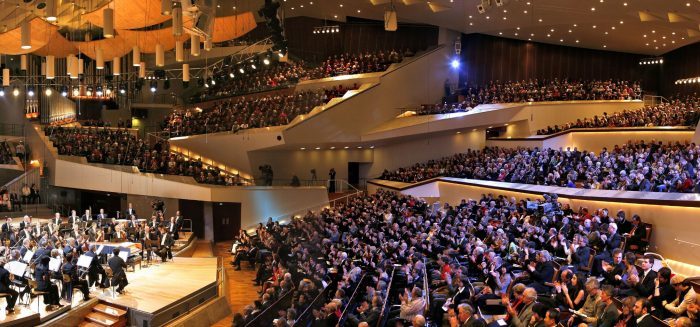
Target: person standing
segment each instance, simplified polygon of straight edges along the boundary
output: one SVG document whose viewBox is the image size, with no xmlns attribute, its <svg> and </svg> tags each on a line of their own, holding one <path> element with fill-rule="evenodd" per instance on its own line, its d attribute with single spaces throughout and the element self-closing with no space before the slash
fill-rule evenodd
<svg viewBox="0 0 700 327">
<path fill-rule="evenodd" d="M 334 168 L 331 168 L 329 172 L 329 193 L 335 193 L 336 189 L 335 180 L 336 174 L 336 170 L 335 172 Z"/>
</svg>

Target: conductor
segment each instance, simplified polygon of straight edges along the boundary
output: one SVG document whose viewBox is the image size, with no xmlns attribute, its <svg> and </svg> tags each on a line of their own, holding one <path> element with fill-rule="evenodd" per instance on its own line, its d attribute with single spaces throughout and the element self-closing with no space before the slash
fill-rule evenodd
<svg viewBox="0 0 700 327">
<path fill-rule="evenodd" d="M 114 274 L 111 281 L 112 285 L 118 285 L 116 292 L 123 294 L 124 290 L 128 283 L 124 269 L 128 267 L 127 266 L 123 259 L 119 255 L 120 251 L 119 248 L 113 248 L 113 256 L 108 260 L 108 264 Z"/>
</svg>

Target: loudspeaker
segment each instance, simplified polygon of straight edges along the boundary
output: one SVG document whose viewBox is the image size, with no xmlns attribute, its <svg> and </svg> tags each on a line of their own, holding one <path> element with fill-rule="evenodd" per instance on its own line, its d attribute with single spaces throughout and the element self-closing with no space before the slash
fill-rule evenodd
<svg viewBox="0 0 700 327">
<path fill-rule="evenodd" d="M 396 31 L 397 29 L 397 15 L 396 11 L 392 10 L 386 10 L 384 14 L 384 25 L 385 31 Z"/>
</svg>

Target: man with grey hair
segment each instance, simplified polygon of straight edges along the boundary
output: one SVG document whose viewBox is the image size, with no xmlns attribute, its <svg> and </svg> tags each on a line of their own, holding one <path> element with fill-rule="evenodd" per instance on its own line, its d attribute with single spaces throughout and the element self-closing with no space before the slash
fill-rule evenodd
<svg viewBox="0 0 700 327">
<path fill-rule="evenodd" d="M 531 262 L 527 267 L 531 277 L 532 281 L 528 286 L 534 288 L 539 293 L 547 293 L 551 291 L 551 288 L 545 283 L 550 283 L 553 281 L 554 273 L 554 267 L 551 258 L 551 256 L 547 250 L 543 250 L 537 253 L 536 260 Z"/>
<path fill-rule="evenodd" d="M 506 307 L 508 314 L 511 318 L 509 325 L 517 327 L 526 327 L 530 321 L 533 314 L 532 309 L 537 298 L 537 292 L 533 287 L 529 287 L 524 290 L 521 302 L 522 304 L 520 310 L 516 311 L 514 307 L 511 305 L 510 300 L 507 294 L 502 294 L 502 302 Z"/>
<path fill-rule="evenodd" d="M 457 309 L 458 313 L 450 312 L 449 319 L 450 327 L 483 327 L 487 325 L 483 320 L 479 318 L 474 316 L 474 309 L 468 303 L 463 303 L 458 305 Z"/>
<path fill-rule="evenodd" d="M 582 307 L 574 313 L 569 320 L 569 326 L 576 325 L 581 322 L 590 323 L 594 323 L 599 316 L 604 312 L 606 305 L 601 299 L 600 292 L 600 285 L 598 281 L 595 277 L 589 277 L 585 284 L 586 293 L 588 294 Z"/>
</svg>

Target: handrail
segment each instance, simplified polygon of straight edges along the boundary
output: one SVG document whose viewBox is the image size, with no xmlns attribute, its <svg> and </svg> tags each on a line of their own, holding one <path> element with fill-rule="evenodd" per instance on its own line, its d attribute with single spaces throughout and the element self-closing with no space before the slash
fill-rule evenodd
<svg viewBox="0 0 700 327">
<path fill-rule="evenodd" d="M 387 317 L 387 306 L 391 292 L 391 290 L 394 279 L 396 272 L 396 266 L 392 267 L 392 274 L 389 282 L 387 286 L 386 294 L 381 311 L 380 316 L 377 323 L 377 327 L 380 327 L 384 325 L 383 322 Z"/>
<path fill-rule="evenodd" d="M 276 315 L 276 312 L 280 309 L 278 308 L 286 304 L 281 301 L 291 302 L 291 298 L 294 292 L 293 288 L 279 298 L 271 305 L 266 309 L 261 312 L 245 326 L 264 326 L 271 325 L 272 321 Z"/>
<path fill-rule="evenodd" d="M 427 272 L 427 266 L 426 262 L 424 262 L 423 277 L 424 282 L 423 288 L 424 292 L 424 296 L 426 304 L 426 309 L 427 311 L 430 307 L 431 309 L 430 302 L 430 292 L 429 285 L 430 285 Z"/>
<path fill-rule="evenodd" d="M 330 291 L 332 286 L 337 282 L 333 281 L 332 283 L 327 285 L 314 299 L 304 311 L 297 318 L 295 322 L 291 327 L 304 326 L 309 325 L 306 321 L 311 314 L 314 309 L 318 307 L 319 302 L 321 302 L 324 297 L 327 297 L 326 293 Z"/>
<path fill-rule="evenodd" d="M 366 271 L 362 277 L 359 281 L 354 290 L 350 298 L 349 299 L 348 303 L 342 312 L 338 324 L 335 326 L 341 326 L 347 318 L 348 311 L 352 304 L 357 301 L 356 296 L 359 294 L 358 291 L 362 285 L 365 278 L 368 275 Z"/>
</svg>

